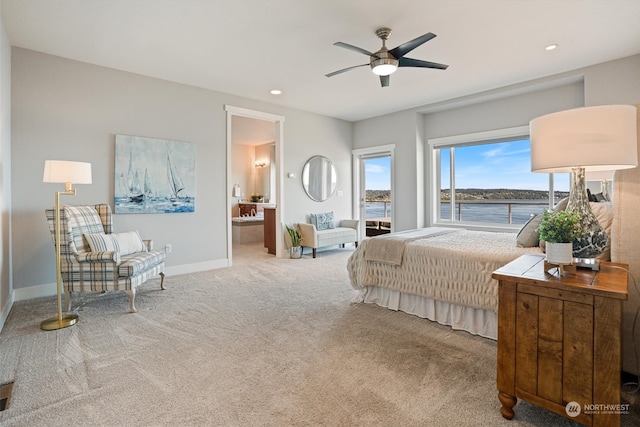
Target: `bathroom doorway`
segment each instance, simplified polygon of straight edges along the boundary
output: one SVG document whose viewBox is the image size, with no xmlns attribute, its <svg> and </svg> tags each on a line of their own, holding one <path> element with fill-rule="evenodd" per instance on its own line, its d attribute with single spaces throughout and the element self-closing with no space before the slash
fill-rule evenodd
<svg viewBox="0 0 640 427">
<path fill-rule="evenodd" d="M 234 247 L 240 249 L 252 246 L 254 251 L 268 241 L 270 246 L 265 245 L 264 251 L 278 256 L 283 230 L 275 225 L 281 223 L 283 200 L 281 192 L 282 168 L 281 156 L 283 117 L 241 108 L 226 106 L 227 116 L 227 182 L 229 189 L 227 200 L 228 216 L 228 265 L 232 265 Z M 269 237 L 266 241 L 264 231 L 265 223 L 265 211 L 268 215 L 267 222 L 271 225 Z"/>
</svg>

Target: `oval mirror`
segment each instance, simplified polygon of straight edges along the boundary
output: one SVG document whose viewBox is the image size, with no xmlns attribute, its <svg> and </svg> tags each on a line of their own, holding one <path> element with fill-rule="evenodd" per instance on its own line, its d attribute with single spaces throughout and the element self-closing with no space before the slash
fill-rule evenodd
<svg viewBox="0 0 640 427">
<path fill-rule="evenodd" d="M 302 173 L 302 181 L 304 190 L 311 199 L 315 201 L 325 201 L 333 195 L 337 186 L 337 176 L 335 168 L 331 161 L 327 158 L 323 156 L 313 156 L 305 164 Z"/>
</svg>

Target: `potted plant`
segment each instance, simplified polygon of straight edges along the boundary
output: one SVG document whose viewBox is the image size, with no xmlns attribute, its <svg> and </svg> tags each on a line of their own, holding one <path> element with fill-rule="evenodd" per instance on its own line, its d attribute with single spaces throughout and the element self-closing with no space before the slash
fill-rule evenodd
<svg viewBox="0 0 640 427">
<path fill-rule="evenodd" d="M 536 230 L 540 235 L 540 239 L 546 241 L 546 258 L 550 263 L 559 264 L 571 264 L 573 256 L 573 239 L 581 237 L 584 233 L 580 225 L 580 215 L 569 210 L 555 212 L 544 211 L 541 223 Z"/>
<path fill-rule="evenodd" d="M 302 250 L 301 245 L 302 237 L 297 226 L 291 227 L 285 224 L 286 229 L 290 238 L 291 243 L 290 252 L 290 258 L 300 258 L 302 254 Z"/>
</svg>

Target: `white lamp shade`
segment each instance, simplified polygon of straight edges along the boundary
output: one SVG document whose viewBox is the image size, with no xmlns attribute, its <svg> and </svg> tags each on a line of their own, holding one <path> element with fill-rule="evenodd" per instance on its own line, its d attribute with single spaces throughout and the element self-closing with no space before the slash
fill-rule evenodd
<svg viewBox="0 0 640 427">
<path fill-rule="evenodd" d="M 531 157 L 531 171 L 536 172 L 569 172 L 572 168 L 581 167 L 588 171 L 606 171 L 631 168 L 638 166 L 637 145 L 637 130 L 636 107 L 628 105 L 608 105 L 574 109 L 550 114 L 533 119 L 530 123 Z"/>
<path fill-rule="evenodd" d="M 46 160 L 44 169 L 43 182 L 48 183 L 61 183 L 84 184 L 92 184 L 91 163 L 70 161 L 50 160 Z"/>
</svg>

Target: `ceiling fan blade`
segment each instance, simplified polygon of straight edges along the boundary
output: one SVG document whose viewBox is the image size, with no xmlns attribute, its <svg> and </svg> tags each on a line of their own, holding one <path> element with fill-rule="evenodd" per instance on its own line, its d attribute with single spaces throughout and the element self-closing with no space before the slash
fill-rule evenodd
<svg viewBox="0 0 640 427">
<path fill-rule="evenodd" d="M 440 69 L 444 70 L 448 68 L 448 65 L 438 63 L 403 57 L 399 59 L 398 67 L 418 67 L 427 68 Z"/>
<path fill-rule="evenodd" d="M 333 45 L 337 46 L 350 50 L 370 56 L 373 56 L 373 53 L 361 48 L 345 43 L 341 42 L 337 42 Z"/>
<path fill-rule="evenodd" d="M 369 66 L 368 62 L 367 64 L 364 64 L 353 66 L 336 71 L 326 74 L 326 77 L 331 77 L 335 75 L 343 73 L 352 69 L 364 66 Z"/>
<path fill-rule="evenodd" d="M 434 34 L 429 32 L 429 33 L 423 35 L 405 43 L 389 51 L 395 58 L 399 59 L 414 49 L 426 42 L 437 36 Z"/>
<path fill-rule="evenodd" d="M 390 76 L 389 75 L 383 76 L 381 74 L 380 78 L 381 86 L 384 87 L 388 87 L 389 85 Z"/>
</svg>

